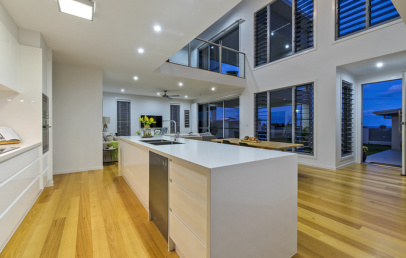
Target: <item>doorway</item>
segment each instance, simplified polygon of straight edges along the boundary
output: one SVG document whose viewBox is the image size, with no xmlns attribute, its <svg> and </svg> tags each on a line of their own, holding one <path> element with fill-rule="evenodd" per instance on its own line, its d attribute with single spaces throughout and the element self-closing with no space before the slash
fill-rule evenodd
<svg viewBox="0 0 406 258">
<path fill-rule="evenodd" d="M 362 85 L 362 145 L 367 154 L 365 162 L 377 164 L 381 164 L 399 167 L 402 167 L 402 132 L 401 128 L 402 120 L 402 79 L 396 79 L 387 81 L 375 82 Z"/>
</svg>

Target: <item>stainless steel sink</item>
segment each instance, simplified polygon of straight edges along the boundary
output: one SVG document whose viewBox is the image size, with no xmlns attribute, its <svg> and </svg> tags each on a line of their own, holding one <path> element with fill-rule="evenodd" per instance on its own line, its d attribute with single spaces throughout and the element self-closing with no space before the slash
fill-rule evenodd
<svg viewBox="0 0 406 258">
<path fill-rule="evenodd" d="M 164 142 L 153 142 L 149 144 L 158 145 L 170 145 L 185 144 L 183 143 L 172 141 L 168 141 Z"/>
<path fill-rule="evenodd" d="M 141 142 L 144 142 L 149 144 L 158 145 L 170 145 L 183 144 L 185 143 L 183 143 L 172 141 L 160 139 L 155 139 L 157 140 L 141 140 Z"/>
<path fill-rule="evenodd" d="M 172 141 L 161 139 L 156 139 L 154 140 L 141 140 L 141 142 L 150 143 L 157 143 L 166 142 L 170 142 Z"/>
</svg>

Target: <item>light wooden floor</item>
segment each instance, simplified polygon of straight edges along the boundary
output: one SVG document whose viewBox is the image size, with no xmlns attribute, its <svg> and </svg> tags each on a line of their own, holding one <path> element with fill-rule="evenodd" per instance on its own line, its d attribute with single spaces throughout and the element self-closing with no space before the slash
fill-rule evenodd
<svg viewBox="0 0 406 258">
<path fill-rule="evenodd" d="M 152 222 L 147 222 L 147 213 L 123 179 L 117 177 L 117 166 L 107 166 L 103 171 L 96 171 L 54 176 L 55 186 L 44 191 L 1 254 L 0 257 L 162 257 L 177 257 L 176 253 L 168 253 L 165 241 Z M 298 254 L 294 257 L 406 257 L 406 178 L 398 176 L 401 170 L 370 165 L 353 165 L 342 170 L 332 171 L 305 166 L 299 166 L 298 238 Z"/>
</svg>

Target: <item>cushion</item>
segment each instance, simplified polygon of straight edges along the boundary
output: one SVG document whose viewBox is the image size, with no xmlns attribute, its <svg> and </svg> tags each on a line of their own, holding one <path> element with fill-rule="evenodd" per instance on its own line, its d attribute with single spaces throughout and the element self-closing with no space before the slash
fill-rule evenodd
<svg viewBox="0 0 406 258">
<path fill-rule="evenodd" d="M 115 138 L 111 135 L 106 135 L 104 138 L 105 141 L 108 142 L 115 140 L 113 139 Z"/>
</svg>

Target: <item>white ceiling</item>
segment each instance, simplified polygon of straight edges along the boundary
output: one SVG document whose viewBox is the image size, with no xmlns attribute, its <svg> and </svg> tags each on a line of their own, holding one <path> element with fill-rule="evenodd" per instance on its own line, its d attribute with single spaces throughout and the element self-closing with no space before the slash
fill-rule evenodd
<svg viewBox="0 0 406 258">
<path fill-rule="evenodd" d="M 365 60 L 358 62 L 344 65 L 340 67 L 352 73 L 357 76 L 372 74 L 380 72 L 399 72 L 400 75 L 401 72 L 406 70 L 406 51 L 402 51 L 404 52 L 400 52 L 388 55 Z M 379 68 L 375 65 L 379 62 L 383 62 L 383 67 Z"/>
<path fill-rule="evenodd" d="M 216 85 L 216 93 L 232 90 L 233 86 L 217 85 L 210 83 L 188 79 L 182 79 L 153 72 L 175 53 L 240 2 L 241 0 L 147 0 L 96 0 L 96 10 L 94 21 L 89 21 L 60 13 L 56 0 L 0 0 L 0 2 L 10 14 L 19 27 L 41 32 L 49 47 L 53 49 L 54 61 L 79 65 L 97 67 L 104 70 L 103 78 L 104 90 L 110 92 L 120 92 L 122 88 L 128 93 L 133 94 L 156 95 L 157 89 L 178 90 L 175 94 L 188 95 L 190 99 L 212 94 L 210 88 Z M 163 28 L 162 32 L 156 33 L 152 27 L 159 23 Z M 145 48 L 145 53 L 141 55 L 136 51 L 140 47 Z M 140 78 L 137 82 L 132 79 L 135 74 Z M 183 87 L 177 86 L 180 80 L 185 83 Z"/>
</svg>

